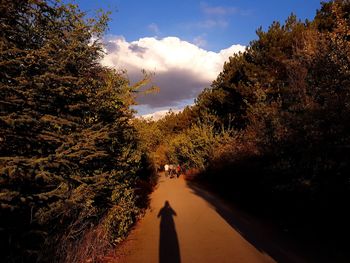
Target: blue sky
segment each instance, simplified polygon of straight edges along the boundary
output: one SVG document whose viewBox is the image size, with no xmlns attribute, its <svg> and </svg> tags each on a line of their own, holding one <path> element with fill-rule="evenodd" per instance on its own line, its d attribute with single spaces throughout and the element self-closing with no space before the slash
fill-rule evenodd
<svg viewBox="0 0 350 263">
<path fill-rule="evenodd" d="M 104 61 L 105 65 L 119 69 L 127 69 L 130 80 L 135 81 L 141 77 L 140 70 L 144 69 L 155 74 L 153 82 L 160 87 L 160 93 L 139 99 L 140 106 L 138 106 L 139 114 L 146 114 L 169 109 L 181 109 L 186 105 L 191 104 L 196 96 L 213 81 L 221 70 L 223 64 L 233 53 L 241 51 L 256 37 L 255 30 L 261 26 L 265 29 L 274 21 L 284 22 L 287 17 L 293 12 L 299 18 L 303 20 L 308 19 L 312 20 L 320 4 L 320 0 L 264 0 L 229 0 L 207 1 L 183 0 L 170 1 L 150 0 L 146 1 L 126 0 L 75 0 L 81 10 L 93 14 L 94 10 L 101 8 L 112 12 L 108 35 L 105 41 L 107 55 Z"/>
<path fill-rule="evenodd" d="M 109 34 L 122 35 L 129 41 L 136 40 L 142 37 L 158 35 L 158 37 L 175 36 L 191 42 L 196 38 L 201 37 L 207 42 L 205 47 L 210 50 L 217 51 L 233 44 L 240 44 L 247 45 L 251 40 L 255 38 L 255 30 L 260 26 L 266 28 L 275 20 L 283 22 L 291 12 L 295 13 L 299 18 L 303 19 L 307 18 L 312 19 L 320 5 L 320 0 L 249 0 L 230 0 L 208 1 L 184 0 L 169 1 L 153 0 L 144 1 L 128 0 L 80 0 L 76 1 L 83 10 L 92 11 L 101 8 L 112 11 Z M 159 32 L 155 32 L 158 27 Z"/>
</svg>

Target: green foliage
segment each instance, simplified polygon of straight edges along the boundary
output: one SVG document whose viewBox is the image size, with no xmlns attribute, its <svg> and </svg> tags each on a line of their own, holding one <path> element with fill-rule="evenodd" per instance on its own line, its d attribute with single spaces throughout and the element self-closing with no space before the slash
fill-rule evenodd
<svg viewBox="0 0 350 263">
<path fill-rule="evenodd" d="M 349 161 L 346 157 L 338 157 L 341 152 L 346 155 L 349 138 L 348 133 L 349 99 L 349 3 L 339 1 L 324 4 L 313 22 L 299 22 L 293 14 L 287 20 L 284 25 L 274 22 L 267 31 L 257 30 L 258 39 L 252 42 L 244 53 L 233 56 L 224 66 L 223 71 L 213 83 L 212 87 L 200 94 L 195 107 L 205 110 L 210 119 L 227 127 L 234 126 L 240 133 L 243 141 L 253 143 L 244 148 L 256 148 L 248 151 L 252 153 L 252 157 L 269 158 L 270 162 L 264 161 L 270 173 L 286 174 L 277 181 L 265 178 L 271 192 L 277 189 L 290 189 L 326 193 L 333 187 L 332 192 L 342 184 L 342 193 L 347 195 L 349 185 L 346 171 Z M 232 159 L 236 160 L 235 156 L 240 153 L 232 153 Z M 339 177 L 331 176 L 333 174 L 343 174 Z M 341 162 L 342 170 L 338 170 Z M 333 21 L 328 26 L 328 20 Z"/>
<path fill-rule="evenodd" d="M 188 168 L 195 168 L 200 170 L 204 170 L 206 168 L 209 161 L 214 154 L 214 150 L 218 147 L 219 143 L 223 142 L 224 137 L 228 137 L 229 133 L 225 132 L 217 133 L 212 125 L 204 125 L 198 124 L 191 127 L 178 134 L 172 136 L 167 145 L 168 146 L 168 150 L 166 154 L 168 159 L 170 163 L 180 163 L 183 167 Z"/>
<path fill-rule="evenodd" d="M 85 19 L 85 15 L 74 5 L 55 2 L 25 0 L 27 1 L 2 1 L 0 5 L 2 12 L 0 28 L 0 95 L 0 167 L 1 171 L 0 206 L 0 231 L 2 250 L 1 258 L 6 262 L 64 261 L 75 262 L 83 259 L 69 257 L 70 250 L 76 248 L 85 235 L 105 218 L 104 222 L 109 231 L 110 243 L 119 242 L 135 219 L 140 210 L 136 205 L 138 198 L 133 190 L 139 182 L 138 175 L 141 165 L 141 156 L 136 131 L 130 122 L 132 111 L 128 108 L 134 101 L 134 90 L 139 86 L 130 86 L 128 80 L 123 73 L 102 67 L 99 62 L 102 52 L 100 40 L 107 24 L 107 17 L 104 13 L 95 19 Z M 146 79 L 138 84 L 143 84 Z"/>
<path fill-rule="evenodd" d="M 178 114 L 170 115 L 159 122 L 166 129 L 163 144 L 165 153 L 170 161 L 183 163 L 191 167 L 201 168 L 202 172 L 198 177 L 204 179 L 228 197 L 247 203 L 252 207 L 263 207 L 273 213 L 277 212 L 299 222 L 299 226 L 305 223 L 310 229 L 319 227 L 317 233 L 324 223 L 339 226 L 333 235 L 339 231 L 346 237 L 350 232 L 347 221 L 350 217 L 343 208 L 349 206 L 350 190 L 350 125 L 350 67 L 350 2 L 341 0 L 323 3 L 314 20 L 301 22 L 292 14 L 284 23 L 274 22 L 266 32 L 261 29 L 257 29 L 257 39 L 251 42 L 244 53 L 234 54 L 224 65 L 223 70 L 209 88 L 205 89 L 197 98 L 195 105 Z"/>
</svg>

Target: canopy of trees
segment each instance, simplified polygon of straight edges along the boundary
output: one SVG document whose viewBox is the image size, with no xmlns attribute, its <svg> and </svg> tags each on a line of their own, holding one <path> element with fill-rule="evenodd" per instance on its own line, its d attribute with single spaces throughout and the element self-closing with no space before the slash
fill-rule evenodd
<svg viewBox="0 0 350 263">
<path fill-rule="evenodd" d="M 184 168 L 197 170 L 199 178 L 227 197 L 261 212 L 282 216 L 285 229 L 302 229 L 304 238 L 312 228 L 315 241 L 320 233 L 334 243 L 334 249 L 348 243 L 332 241 L 350 235 L 348 208 L 350 196 L 350 2 L 338 0 L 322 4 L 313 21 L 300 21 L 292 14 L 284 24 L 275 22 L 265 31 L 257 29 L 257 39 L 251 42 L 244 53 L 234 54 L 226 63 L 216 80 L 198 96 L 194 105 L 177 114 L 171 113 L 157 122 L 135 119 L 130 107 L 134 102 L 134 91 L 147 80 L 142 81 L 136 86 L 131 86 L 124 73 L 105 68 L 99 62 L 103 52 L 101 38 L 107 24 L 107 16 L 102 14 L 95 19 L 88 19 L 75 5 L 43 0 L 2 0 L 0 4 L 0 241 L 0 258 L 6 262 L 99 262 L 108 249 L 122 239 L 147 203 L 147 193 L 153 182 L 150 174 L 154 166 L 160 168 L 166 163 L 180 163 Z M 335 227 L 328 233 L 322 226 L 327 223 Z M 335 263 L 339 254 L 331 252 Z"/>
<path fill-rule="evenodd" d="M 214 82 L 197 97 L 195 105 L 178 114 L 170 114 L 158 122 L 159 129 L 163 131 L 165 140 L 159 145 L 165 161 L 179 162 L 190 168 L 194 167 L 203 172 L 198 176 L 217 188 L 228 197 L 247 203 L 255 207 L 260 207 L 286 215 L 288 227 L 298 227 L 302 221 L 307 225 L 321 228 L 324 223 L 337 225 L 338 229 L 324 235 L 349 235 L 350 231 L 347 223 L 350 218 L 345 208 L 349 206 L 350 193 L 350 1 L 332 1 L 322 4 L 313 21 L 299 21 L 293 13 L 283 24 L 274 21 L 265 33 L 261 28 L 257 30 L 257 39 L 251 42 L 244 53 L 234 54 L 225 64 L 222 71 Z"/>
<path fill-rule="evenodd" d="M 139 182 L 139 176 L 144 154 L 140 150 L 135 130 L 130 122 L 133 112 L 128 108 L 134 101 L 133 89 L 124 74 L 102 67 L 98 60 L 103 55 L 100 39 L 106 27 L 107 17 L 104 13 L 95 19 L 88 19 L 75 5 L 43 0 L 0 1 L 1 22 L 0 27 L 0 169 L 0 257 L 2 262 L 81 262 L 83 258 L 97 262 L 95 249 L 100 256 L 112 245 L 121 240 L 140 212 L 141 199 L 134 189 Z"/>
</svg>

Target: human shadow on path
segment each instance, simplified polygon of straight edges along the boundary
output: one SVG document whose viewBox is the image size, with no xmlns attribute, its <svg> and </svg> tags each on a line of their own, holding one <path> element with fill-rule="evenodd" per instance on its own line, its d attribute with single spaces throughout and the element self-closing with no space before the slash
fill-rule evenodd
<svg viewBox="0 0 350 263">
<path fill-rule="evenodd" d="M 177 215 L 170 205 L 168 201 L 165 201 L 164 207 L 161 208 L 159 212 L 157 217 L 161 219 L 160 222 L 160 228 L 159 251 L 159 263 L 181 263 L 180 256 L 180 252 L 178 239 L 174 221 L 173 217 Z"/>
</svg>

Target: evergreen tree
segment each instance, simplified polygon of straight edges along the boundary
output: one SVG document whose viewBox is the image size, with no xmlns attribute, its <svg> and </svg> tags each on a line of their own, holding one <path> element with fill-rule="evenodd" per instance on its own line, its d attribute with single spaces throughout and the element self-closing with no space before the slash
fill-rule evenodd
<svg viewBox="0 0 350 263">
<path fill-rule="evenodd" d="M 105 217 L 106 228 L 111 230 L 107 237 L 109 244 L 118 241 L 134 221 L 138 211 L 133 191 L 129 189 L 132 185 L 140 162 L 140 155 L 134 129 L 130 123 L 132 112 L 128 109 L 134 100 L 133 90 L 125 76 L 121 73 L 102 67 L 99 61 L 103 54 L 100 40 L 105 29 L 108 17 L 103 13 L 96 19 L 86 19 L 85 14 L 72 4 L 62 4 L 58 1 L 32 0 L 19 0 L 13 1 L 3 0 L 0 4 L 1 19 L 0 28 L 0 162 L 1 166 L 0 213 L 1 258 L 6 262 L 65 261 L 73 262 L 79 260 L 68 253 L 77 248 L 85 233 Z"/>
</svg>

